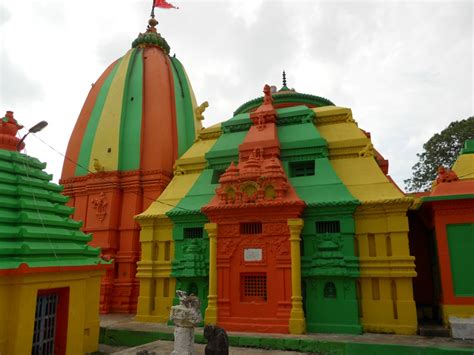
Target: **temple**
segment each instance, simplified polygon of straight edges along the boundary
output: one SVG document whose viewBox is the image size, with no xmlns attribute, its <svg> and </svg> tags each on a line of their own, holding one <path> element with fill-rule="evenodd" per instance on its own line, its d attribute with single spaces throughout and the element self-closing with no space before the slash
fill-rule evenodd
<svg viewBox="0 0 474 355">
<path fill-rule="evenodd" d="M 134 314 L 137 321 L 168 323 L 171 306 L 178 304 L 176 289 L 199 297 L 205 324 L 215 324 L 230 331 L 297 334 L 312 333 L 360 334 L 364 332 L 421 335 L 425 324 L 435 324 L 447 331 L 455 318 L 474 318 L 474 140 L 467 140 L 453 167 L 441 167 L 430 191 L 408 194 L 402 191 L 390 177 L 388 161 L 375 149 L 369 133 L 358 126 L 350 108 L 339 106 L 323 97 L 289 88 L 285 73 L 280 87 L 262 84 L 264 94 L 239 105 L 222 123 L 203 128 L 205 102 L 198 106 L 185 69 L 156 28 L 158 23 L 152 16 L 145 31 L 132 42 L 132 48 L 104 71 L 90 90 L 70 138 L 60 181 L 64 188 L 50 182 L 51 176 L 43 172 L 46 165 L 20 152 L 24 144 L 15 135 L 21 127 L 10 110 L 0 122 L 0 300 L 0 324 L 15 324 L 0 328 L 0 353 L 28 354 L 36 331 L 46 335 L 46 329 L 36 329 L 36 321 L 53 315 L 34 313 L 43 302 L 56 302 L 55 329 L 61 329 L 50 343 L 42 338 L 38 346 L 51 346 L 57 354 L 96 351 L 98 335 L 98 312 Z"/>
<path fill-rule="evenodd" d="M 53 177 L 42 170 L 47 166 L 34 158 L 19 152 L 25 145 L 16 135 L 21 126 L 15 119 L 11 110 L 0 121 L 0 354 L 80 354 L 97 351 L 99 335 L 99 319 L 98 315 L 100 279 L 110 262 L 100 258 L 100 250 L 87 245 L 93 237 L 80 231 L 81 223 L 68 218 L 74 210 L 66 205 L 68 198 L 62 195 L 63 187 L 50 182 Z"/>
<path fill-rule="evenodd" d="M 199 296 L 206 323 L 217 324 L 229 330 L 302 334 L 306 332 L 346 333 L 377 332 L 415 335 L 423 323 L 433 321 L 448 326 L 450 316 L 473 316 L 470 266 L 465 254 L 474 241 L 472 203 L 472 143 L 468 142 L 452 171 L 442 168 L 431 193 L 406 195 L 388 175 L 388 163 L 374 147 L 369 133 L 359 128 L 349 108 L 341 107 L 320 96 L 302 93 L 288 87 L 285 72 L 281 88 L 265 85 L 263 95 L 242 104 L 227 121 L 207 128 L 201 127 L 207 102 L 197 105 L 187 76 L 180 62 L 169 54 L 169 46 L 156 29 L 157 21 L 152 17 L 145 33 L 140 34 L 128 52 L 109 67 L 91 89 L 70 140 L 61 181 L 75 211 L 74 218 L 85 220 L 83 231 L 94 234 L 91 245 L 100 246 L 103 254 L 114 259 L 113 267 L 102 280 L 100 312 L 133 313 L 139 321 L 168 322 L 169 308 L 179 301 L 174 297 L 176 288 Z"/>
<path fill-rule="evenodd" d="M 65 187 L 64 194 L 71 197 L 68 205 L 75 208 L 73 218 L 84 221 L 83 231 L 94 235 L 92 245 L 101 247 L 103 254 L 114 259 L 114 265 L 102 281 L 101 302 L 101 312 L 135 313 L 139 291 L 136 276 L 136 265 L 140 258 L 139 227 L 133 217 L 142 212 L 162 193 L 172 178 L 174 161 L 190 147 L 201 127 L 201 121 L 196 118 L 194 94 L 182 65 L 177 58 L 169 56 L 169 46 L 156 30 L 157 21 L 152 17 L 145 33 L 140 34 L 126 54 L 108 67 L 93 86 L 82 108 L 69 142 L 60 182 Z"/>
</svg>

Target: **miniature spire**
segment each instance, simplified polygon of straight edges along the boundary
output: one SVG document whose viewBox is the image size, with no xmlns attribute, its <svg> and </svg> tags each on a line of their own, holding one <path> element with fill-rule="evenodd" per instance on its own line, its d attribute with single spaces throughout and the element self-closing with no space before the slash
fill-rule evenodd
<svg viewBox="0 0 474 355">
<path fill-rule="evenodd" d="M 282 83 L 283 85 L 279 91 L 279 92 L 286 91 L 290 91 L 290 90 L 287 86 L 286 73 L 287 72 L 283 71 L 282 76 Z"/>
<path fill-rule="evenodd" d="M 4 117 L 0 119 L 0 149 L 3 149 L 13 151 L 18 151 L 24 148 L 24 144 L 16 135 L 19 129 L 23 128 L 23 126 L 18 124 L 16 120 L 14 119 L 12 111 L 7 111 Z"/>
</svg>

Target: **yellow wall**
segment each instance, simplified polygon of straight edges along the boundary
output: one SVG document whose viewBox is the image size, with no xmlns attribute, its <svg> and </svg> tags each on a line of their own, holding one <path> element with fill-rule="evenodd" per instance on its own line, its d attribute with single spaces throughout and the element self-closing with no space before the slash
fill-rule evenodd
<svg viewBox="0 0 474 355">
<path fill-rule="evenodd" d="M 219 125 L 201 131 L 198 139 L 182 157 L 176 161 L 175 166 L 174 177 L 158 199 L 144 212 L 135 218 L 141 226 L 140 238 L 141 248 L 141 259 L 138 263 L 137 274 L 140 284 L 140 291 L 138 302 L 136 320 L 154 322 L 167 322 L 175 291 L 176 280 L 170 277 L 174 255 L 173 230 L 173 223 L 166 215 L 189 191 L 206 165 L 205 154 L 215 143 L 221 131 Z M 165 258 L 165 248 L 170 250 L 170 258 Z"/>
<path fill-rule="evenodd" d="M 69 288 L 68 323 L 66 353 L 70 355 L 82 354 L 98 350 L 99 326 L 99 304 L 100 278 L 104 271 L 75 271 L 72 272 L 28 274 L 23 276 L 0 277 L 0 354 L 8 355 L 31 354 L 36 304 L 38 290 L 61 288 Z"/>
<path fill-rule="evenodd" d="M 412 278 L 416 276 L 414 257 L 409 255 L 408 236 L 408 219 L 405 213 L 413 201 L 405 196 L 383 173 L 375 160 L 373 147 L 369 138 L 359 129 L 350 109 L 337 107 L 314 108 L 316 115 L 315 123 L 319 131 L 328 143 L 330 161 L 335 171 L 354 197 L 362 203 L 355 212 L 356 234 L 356 252 L 359 258 L 361 276 L 358 282 L 359 300 L 361 307 L 361 322 L 365 331 L 378 332 L 392 332 L 400 334 L 416 334 L 417 326 L 416 307 L 413 299 Z"/>
<path fill-rule="evenodd" d="M 458 157 L 452 168 L 453 171 L 458 175 L 459 179 L 463 180 L 464 179 L 474 179 L 474 154 L 470 153 L 472 154 L 463 154 L 459 156 Z"/>
</svg>

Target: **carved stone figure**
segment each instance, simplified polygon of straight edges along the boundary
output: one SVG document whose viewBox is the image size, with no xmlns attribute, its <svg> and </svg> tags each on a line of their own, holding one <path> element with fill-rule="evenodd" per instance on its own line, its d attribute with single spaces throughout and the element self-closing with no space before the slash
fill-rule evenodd
<svg viewBox="0 0 474 355">
<path fill-rule="evenodd" d="M 101 164 L 99 160 L 94 158 L 93 161 L 93 165 L 94 169 L 97 173 L 102 172 L 106 171 L 105 170 L 104 166 Z"/>
<path fill-rule="evenodd" d="M 205 101 L 195 109 L 196 119 L 199 120 L 204 120 L 204 118 L 203 114 L 206 109 L 209 105 L 207 101 Z"/>
<path fill-rule="evenodd" d="M 214 325 L 206 325 L 204 329 L 204 337 L 208 342 L 205 348 L 205 355 L 229 355 L 229 342 L 228 337 L 224 329 Z"/>
<path fill-rule="evenodd" d="M 174 338 L 174 349 L 171 355 L 191 355 L 195 354 L 194 345 L 194 327 L 198 325 L 201 322 L 202 318 L 200 311 L 200 301 L 195 295 L 188 295 L 185 291 L 177 290 L 176 294 L 181 304 L 171 307 L 170 318 L 175 323 Z"/>
<path fill-rule="evenodd" d="M 99 221 L 103 222 L 107 214 L 107 208 L 108 204 L 106 196 L 103 192 L 101 192 L 98 197 L 95 198 L 91 200 L 93 207 L 96 211 L 96 215 Z"/>
<path fill-rule="evenodd" d="M 441 167 L 438 167 L 438 175 L 436 179 L 436 184 L 451 182 L 459 180 L 459 179 L 456 173 L 452 170 L 448 169 L 443 166 L 439 166 Z"/>
</svg>

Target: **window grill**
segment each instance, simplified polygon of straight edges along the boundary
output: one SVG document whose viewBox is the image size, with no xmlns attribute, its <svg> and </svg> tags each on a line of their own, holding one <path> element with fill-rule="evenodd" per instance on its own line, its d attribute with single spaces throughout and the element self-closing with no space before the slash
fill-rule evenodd
<svg viewBox="0 0 474 355">
<path fill-rule="evenodd" d="M 323 234 L 340 233 L 340 221 L 319 221 L 317 222 L 316 223 L 316 233 L 319 234 Z"/>
<path fill-rule="evenodd" d="M 262 223 L 260 222 L 250 222 L 248 223 L 241 223 L 240 226 L 240 234 L 262 234 Z"/>
<path fill-rule="evenodd" d="M 267 279 L 265 274 L 254 274 L 250 275 L 243 275 L 241 281 L 243 288 L 242 298 L 244 301 L 259 300 L 265 300 L 266 302 L 267 296 Z"/>
<path fill-rule="evenodd" d="M 201 227 L 198 227 L 194 228 L 184 228 L 184 238 L 188 239 L 201 238 L 203 237 L 203 228 Z"/>
<path fill-rule="evenodd" d="M 295 162 L 291 162 L 290 165 L 290 177 L 312 176 L 315 175 L 315 163 L 314 159 L 309 161 Z"/>
<path fill-rule="evenodd" d="M 37 297 L 37 301 L 35 314 L 34 331 L 33 338 L 32 355 L 50 355 L 54 354 L 56 319 L 58 299 L 58 293 L 51 293 L 53 294 L 40 295 Z"/>
</svg>

